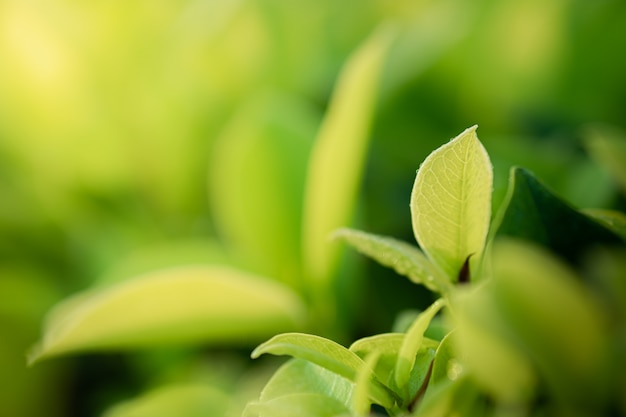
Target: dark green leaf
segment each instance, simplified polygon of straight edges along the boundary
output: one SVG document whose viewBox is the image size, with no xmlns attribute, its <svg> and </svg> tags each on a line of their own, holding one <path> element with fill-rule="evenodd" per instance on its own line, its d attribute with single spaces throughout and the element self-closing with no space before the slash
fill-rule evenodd
<svg viewBox="0 0 626 417">
<path fill-rule="evenodd" d="M 622 243 L 620 237 L 599 223 L 582 214 L 556 196 L 550 191 L 529 172 L 520 168 L 512 168 L 510 176 L 509 188 L 507 196 L 495 222 L 497 235 L 514 237 L 531 241 L 548 248 L 570 262 L 576 263 L 584 252 L 590 248 L 599 244 L 613 245 Z"/>
</svg>

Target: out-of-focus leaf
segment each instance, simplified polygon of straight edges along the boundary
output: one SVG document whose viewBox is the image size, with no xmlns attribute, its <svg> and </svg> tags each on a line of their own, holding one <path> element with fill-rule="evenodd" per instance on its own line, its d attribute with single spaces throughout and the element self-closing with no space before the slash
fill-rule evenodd
<svg viewBox="0 0 626 417">
<path fill-rule="evenodd" d="M 595 128 L 589 130 L 585 144 L 592 157 L 608 170 L 620 185 L 623 191 L 626 192 L 626 135 L 607 128 Z"/>
<path fill-rule="evenodd" d="M 296 358 L 304 359 L 331 371 L 351 381 L 355 381 L 357 372 L 365 365 L 361 358 L 346 348 L 330 340 L 318 336 L 300 333 L 286 333 L 274 337 L 256 348 L 251 354 L 252 358 L 256 358 L 263 354 L 268 353 L 276 355 L 289 355 Z M 372 396 L 377 403 L 387 407 L 392 406 L 395 400 L 389 389 L 378 380 L 372 379 Z"/>
<path fill-rule="evenodd" d="M 603 401 L 608 391 L 606 375 L 608 362 L 607 358 L 609 338 L 606 319 L 597 301 L 570 269 L 540 248 L 522 242 L 505 240 L 495 243 L 493 255 L 494 288 L 496 303 L 507 328 L 514 332 L 525 352 L 536 365 L 539 372 L 555 395 L 566 404 L 584 406 L 588 405 L 597 406 Z"/>
<path fill-rule="evenodd" d="M 209 180 L 211 203 L 218 228 L 238 255 L 249 260 L 261 273 L 278 278 L 294 287 L 298 285 L 298 278 L 300 274 L 302 206 L 307 161 L 317 126 L 317 115 L 299 99 L 275 94 L 264 94 L 246 103 L 230 122 L 218 139 L 212 155 Z"/>
<path fill-rule="evenodd" d="M 622 241 L 619 236 L 601 224 L 579 212 L 553 194 L 531 174 L 526 170 L 515 167 L 511 169 L 508 193 L 494 223 L 494 231 L 500 236 L 507 236 L 527 240 L 548 248 L 564 258 L 575 263 L 579 261 L 586 250 L 599 244 L 620 244 Z"/>
<path fill-rule="evenodd" d="M 395 382 L 400 389 L 405 386 L 409 379 L 409 377 L 414 366 L 417 353 L 420 349 L 424 340 L 424 333 L 432 319 L 445 304 L 444 299 L 439 299 L 417 317 L 407 332 L 399 351 L 397 364 L 395 370 Z"/>
<path fill-rule="evenodd" d="M 328 112 L 321 127 L 309 161 L 304 206 L 303 239 L 303 252 L 305 271 L 316 286 L 326 287 L 335 266 L 338 256 L 338 247 L 328 243 L 329 235 L 335 230 L 348 225 L 352 215 L 369 138 L 369 130 L 377 95 L 379 76 L 391 38 L 388 28 L 383 27 L 378 30 L 350 57 L 343 70 L 335 88 Z"/>
<path fill-rule="evenodd" d="M 454 299 L 454 313 L 456 349 L 458 355 L 463 355 L 463 363 L 474 379 L 498 401 L 504 404 L 517 404 L 524 403 L 531 398 L 536 381 L 536 377 L 532 364 L 527 356 L 511 342 L 506 323 L 501 320 L 501 314 L 495 303 L 492 287 L 487 284 L 470 290 L 457 293 Z"/>
<path fill-rule="evenodd" d="M 364 360 L 364 366 L 361 367 L 357 373 L 355 380 L 355 387 L 351 407 L 353 413 L 358 417 L 364 417 L 369 415 L 372 403 L 370 399 L 372 396 L 370 392 L 371 385 L 370 381 L 375 377 L 373 371 L 379 359 L 380 354 L 376 352 L 367 356 Z"/>
<path fill-rule="evenodd" d="M 225 416 L 230 404 L 230 399 L 228 395 L 221 391 L 209 386 L 199 385 L 180 385 L 164 387 L 152 390 L 135 399 L 123 402 L 114 406 L 104 413 L 102 417 L 169 417 L 173 416 L 188 417 L 204 417 L 211 416 L 220 417 Z"/>
<path fill-rule="evenodd" d="M 450 282 L 442 271 L 435 265 L 416 247 L 405 242 L 389 237 L 381 236 L 345 228 L 336 231 L 335 236 L 345 241 L 362 253 L 370 257 L 385 266 L 393 268 L 397 273 L 407 277 L 416 284 L 421 284 L 433 291 L 445 294 L 452 288 Z"/>
<path fill-rule="evenodd" d="M 239 261 L 234 259 L 218 241 L 209 239 L 184 240 L 170 241 L 164 243 L 141 247 L 131 253 L 126 257 L 117 262 L 98 279 L 98 284 L 108 285 L 135 277 L 139 275 L 167 268 L 189 265 L 196 265 L 223 264 L 243 267 Z"/>
<path fill-rule="evenodd" d="M 276 332 L 297 328 L 303 324 L 304 304 L 290 289 L 261 277 L 224 267 L 197 266 L 174 268 L 156 272 L 106 288 L 89 291 L 67 299 L 50 312 L 46 322 L 43 338 L 30 355 L 31 362 L 44 358 L 75 351 L 130 348 L 163 344 L 230 342 L 249 343 Z"/>
<path fill-rule="evenodd" d="M 620 236 L 626 243 L 626 214 L 615 210 L 595 209 L 582 209 L 582 213 L 595 219 Z"/>
<path fill-rule="evenodd" d="M 476 135 L 477 126 L 473 126 L 430 154 L 419 168 L 414 184 L 411 199 L 411 207 L 413 230 L 418 243 L 431 260 L 446 272 L 450 280 L 456 281 L 465 262 L 470 257 L 471 265 L 475 265 L 480 259 L 489 227 L 491 209 L 492 167 L 489 157 Z"/>
</svg>

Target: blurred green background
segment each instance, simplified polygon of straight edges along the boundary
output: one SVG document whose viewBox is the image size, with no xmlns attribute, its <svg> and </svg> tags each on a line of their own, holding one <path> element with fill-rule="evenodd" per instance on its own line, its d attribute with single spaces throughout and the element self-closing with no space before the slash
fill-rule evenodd
<svg viewBox="0 0 626 417">
<path fill-rule="evenodd" d="M 523 165 L 578 207 L 624 208 L 624 201 L 606 172 L 588 158 L 581 144 L 589 125 L 626 126 L 626 3 L 621 0 L 494 1 L 428 0 L 291 1 L 287 0 L 179 0 L 139 1 L 1 0 L 0 5 L 0 371 L 0 416 L 96 416 L 112 402 L 132 396 L 157 380 L 197 374 L 198 350 L 139 354 L 88 355 L 45 362 L 27 370 L 24 354 L 38 338 L 45 312 L 60 299 L 99 282 L 118 281 L 139 272 L 170 265 L 226 260 L 263 270 L 262 260 L 225 248 L 215 188 L 234 186 L 242 181 L 218 166 L 228 152 L 265 152 L 292 163 L 285 175 L 304 174 L 307 154 L 290 154 L 288 139 L 271 143 L 264 149 L 223 150 L 236 132 L 259 123 L 271 126 L 260 136 L 271 138 L 274 131 L 312 144 L 339 72 L 348 55 L 383 23 L 397 33 L 383 72 L 357 218 L 359 228 L 413 241 L 407 204 L 416 169 L 429 152 L 474 123 L 495 165 L 495 201 L 501 199 L 510 165 Z M 351 336 L 387 331 L 397 313 L 427 296 L 379 267 L 362 260 L 364 277 L 350 327 Z M 229 371 L 211 369 L 209 379 L 235 374 L 247 366 L 237 354 L 219 349 L 210 353 L 230 364 Z"/>
</svg>

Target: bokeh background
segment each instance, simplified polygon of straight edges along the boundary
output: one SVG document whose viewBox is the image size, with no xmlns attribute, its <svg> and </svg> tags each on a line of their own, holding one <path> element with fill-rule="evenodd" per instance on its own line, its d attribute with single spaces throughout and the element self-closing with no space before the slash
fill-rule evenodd
<svg viewBox="0 0 626 417">
<path fill-rule="evenodd" d="M 212 183 L 235 187 L 248 172 L 215 171 L 225 144 L 236 130 L 271 120 L 260 136 L 270 139 L 275 130 L 313 142 L 340 70 L 352 52 L 381 25 L 388 25 L 396 36 L 382 75 L 356 224 L 359 228 L 412 241 L 408 201 L 416 169 L 428 153 L 469 126 L 479 124 L 478 133 L 495 163 L 495 205 L 502 197 L 510 165 L 525 165 L 559 194 L 580 207 L 624 208 L 624 202 L 608 174 L 588 156 L 582 144 L 592 126 L 626 127 L 626 2 L 619 0 L 474 0 L 357 0 L 139 0 L 135 1 L 1 0 L 0 15 L 0 416 L 96 416 L 113 402 L 135 395 L 158 380 L 198 377 L 242 384 L 234 375 L 249 366 L 236 351 L 211 348 L 226 369 L 204 370 L 197 360 L 207 355 L 205 347 L 154 353 L 90 355 L 52 360 L 26 369 L 25 354 L 39 336 L 45 312 L 64 297 L 97 283 L 117 281 L 151 268 L 194 262 L 241 262 L 224 248 Z M 427 295 L 362 259 L 364 279 L 350 328 L 350 337 L 388 330 L 397 314 Z M 279 161 L 292 161 L 291 172 L 302 172 L 307 155 L 290 156 L 288 147 L 274 150 Z"/>
</svg>

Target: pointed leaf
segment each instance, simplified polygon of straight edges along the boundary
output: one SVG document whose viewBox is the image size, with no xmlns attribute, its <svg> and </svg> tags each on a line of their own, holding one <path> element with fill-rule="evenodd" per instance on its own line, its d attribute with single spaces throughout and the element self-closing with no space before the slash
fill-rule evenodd
<svg viewBox="0 0 626 417">
<path fill-rule="evenodd" d="M 498 236 L 507 236 L 527 240 L 548 248 L 557 254 L 574 263 L 578 262 L 587 250 L 599 244 L 620 244 L 622 241 L 619 236 L 598 222 L 579 212 L 556 196 L 530 173 L 523 169 L 514 167 L 511 171 L 508 191 L 502 206 L 494 222 L 494 229 Z"/>
<path fill-rule="evenodd" d="M 303 321 L 304 309 L 303 303 L 291 290 L 274 282 L 236 270 L 224 267 L 198 267 L 173 268 L 152 273 L 106 288 L 89 291 L 66 300 L 57 306 L 48 316 L 42 341 L 31 354 L 30 361 L 75 351 L 131 348 L 161 344 L 202 343 L 234 341 L 249 343 L 278 331 L 300 327 Z"/>
<path fill-rule="evenodd" d="M 392 267 L 398 274 L 406 276 L 416 284 L 422 284 L 433 291 L 444 294 L 448 292 L 452 287 L 444 273 L 435 265 L 416 247 L 405 242 L 388 237 L 372 234 L 350 229 L 342 228 L 333 235 L 348 243 L 360 252 L 370 257 L 385 266 Z"/>
<path fill-rule="evenodd" d="M 309 163 L 304 206 L 303 245 L 305 269 L 316 284 L 325 287 L 333 272 L 338 255 L 338 246 L 329 244 L 328 237 L 333 231 L 350 223 L 364 162 L 369 136 L 369 130 L 377 95 L 379 76 L 390 41 L 389 31 L 381 29 L 374 33 L 350 58 L 343 70 L 336 86 L 328 112 L 320 129 Z"/>
<path fill-rule="evenodd" d="M 415 362 L 416 355 L 422 345 L 424 338 L 424 333 L 428 327 L 432 319 L 445 304 L 444 299 L 438 299 L 427 309 L 418 316 L 407 332 L 402 345 L 400 349 L 395 371 L 395 380 L 398 387 L 404 387 L 408 381 Z"/>
<path fill-rule="evenodd" d="M 252 358 L 256 358 L 263 354 L 268 353 L 276 355 L 288 355 L 309 361 L 333 372 L 351 381 L 355 381 L 357 372 L 364 364 L 363 360 L 346 348 L 330 340 L 318 336 L 300 333 L 286 333 L 274 337 L 256 348 L 251 354 Z M 373 398 L 377 403 L 387 407 L 391 406 L 395 401 L 391 392 L 379 381 L 373 379 Z"/>
<path fill-rule="evenodd" d="M 433 262 L 443 269 L 450 279 L 456 280 L 466 260 L 471 256 L 471 265 L 477 264 L 484 247 L 490 220 L 492 181 L 492 168 L 488 155 L 476 135 L 476 125 L 462 133 L 429 155 L 418 170 L 411 197 L 411 209 L 414 234 L 420 246 Z"/>
</svg>

